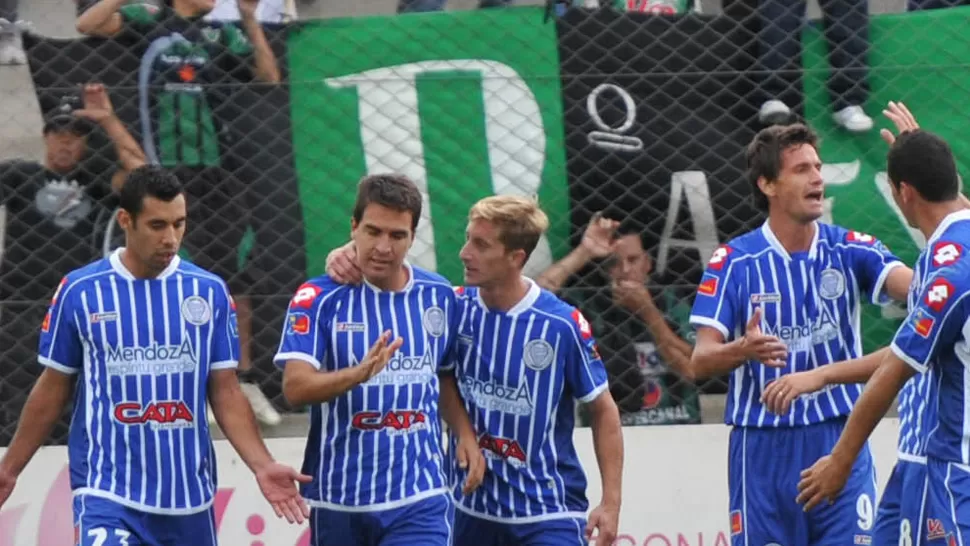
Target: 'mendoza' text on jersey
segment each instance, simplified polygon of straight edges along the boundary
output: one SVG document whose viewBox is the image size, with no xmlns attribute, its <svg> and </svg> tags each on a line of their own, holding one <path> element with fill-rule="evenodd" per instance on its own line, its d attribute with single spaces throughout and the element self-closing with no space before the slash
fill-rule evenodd
<svg viewBox="0 0 970 546">
<path fill-rule="evenodd" d="M 861 392 L 861 385 L 836 385 L 794 400 L 787 415 L 772 414 L 761 403 L 761 394 L 767 384 L 785 374 L 810 370 L 826 364 L 862 356 L 860 317 L 863 298 L 878 304 L 888 303 L 882 289 L 890 269 L 903 265 L 883 244 L 869 235 L 817 222 L 815 235 L 807 252 L 787 253 L 767 224 L 720 247 L 711 258 L 698 286 L 690 322 L 696 327 L 711 327 L 719 330 L 727 342 L 743 337 L 746 325 L 756 307 L 762 310 L 761 331 L 782 340 L 788 347 L 787 365 L 782 370 L 751 361 L 739 367 L 731 374 L 725 419 L 729 425 L 764 427 L 808 425 L 847 415 Z"/>
<path fill-rule="evenodd" d="M 378 375 L 329 402 L 311 406 L 310 429 L 302 471 L 315 479 L 303 487 L 303 494 L 313 506 L 339 510 L 355 509 L 386 510 L 447 492 L 438 411 L 439 384 L 438 373 L 453 344 L 455 297 L 451 286 L 443 277 L 411 266 L 408 287 L 396 292 L 383 291 L 367 283 L 354 286 L 337 284 L 325 275 L 303 285 L 292 298 L 276 363 L 282 367 L 290 360 L 304 361 L 327 373 L 358 365 L 384 330 L 388 330 L 405 342 Z"/>
<path fill-rule="evenodd" d="M 146 512 L 170 515 L 195 513 L 210 507 L 214 496 L 215 461 L 206 415 L 208 377 L 211 370 L 236 368 L 239 343 L 234 306 L 222 279 L 176 257 L 167 269 L 154 279 L 137 279 L 122 265 L 119 252 L 67 275 L 58 288 L 41 328 L 40 363 L 64 373 L 79 374 L 68 446 L 73 494 L 97 496 Z"/>
</svg>

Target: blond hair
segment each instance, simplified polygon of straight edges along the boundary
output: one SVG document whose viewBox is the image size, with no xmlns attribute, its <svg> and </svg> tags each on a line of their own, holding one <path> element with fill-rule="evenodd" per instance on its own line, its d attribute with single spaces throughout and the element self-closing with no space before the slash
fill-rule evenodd
<svg viewBox="0 0 970 546">
<path fill-rule="evenodd" d="M 549 227 L 549 220 L 547 216 L 539 207 L 535 199 L 524 197 L 504 195 L 487 197 L 477 202 L 471 209 L 469 213 L 469 221 L 478 220 L 484 220 L 490 222 L 498 229 L 500 242 L 509 250 L 525 250 L 527 260 L 536 247 L 540 238 Z"/>
</svg>

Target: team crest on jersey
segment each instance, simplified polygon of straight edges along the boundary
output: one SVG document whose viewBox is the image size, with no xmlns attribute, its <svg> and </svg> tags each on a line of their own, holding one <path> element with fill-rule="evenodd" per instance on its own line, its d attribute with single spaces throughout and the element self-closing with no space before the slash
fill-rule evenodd
<svg viewBox="0 0 970 546">
<path fill-rule="evenodd" d="M 944 278 L 938 278 L 931 283 L 927 289 L 924 299 L 924 303 L 933 311 L 938 313 L 943 310 L 949 300 L 955 293 L 955 287 L 948 281 Z"/>
<path fill-rule="evenodd" d="M 857 243 L 867 244 L 871 245 L 875 243 L 876 239 L 871 235 L 864 233 L 856 231 L 850 231 L 847 236 L 848 242 Z"/>
<path fill-rule="evenodd" d="M 933 255 L 932 259 L 934 267 L 943 267 L 955 263 L 962 255 L 963 247 L 957 243 L 947 242 L 937 242 L 933 248 Z"/>
<path fill-rule="evenodd" d="M 821 297 L 829 300 L 836 299 L 843 295 L 845 291 L 845 278 L 841 271 L 830 268 L 825 270 L 821 273 L 819 285 L 819 293 Z"/>
<path fill-rule="evenodd" d="M 423 325 L 426 332 L 433 337 L 438 337 L 442 336 L 445 330 L 445 315 L 443 310 L 437 306 L 432 306 L 424 311 L 422 318 Z"/>
<path fill-rule="evenodd" d="M 202 29 L 203 36 L 210 42 L 219 42 L 221 35 L 221 29 L 212 27 L 206 27 Z"/>
<path fill-rule="evenodd" d="M 702 279 L 697 288 L 697 292 L 702 295 L 709 296 L 713 296 L 717 293 L 718 285 L 718 278 L 712 275 L 704 273 Z"/>
<path fill-rule="evenodd" d="M 181 307 L 181 313 L 184 319 L 189 323 L 196 326 L 200 326 L 209 322 L 211 318 L 211 310 L 207 301 L 199 296 L 191 296 L 183 300 Z"/>
<path fill-rule="evenodd" d="M 298 290 L 291 301 L 291 308 L 299 308 L 310 309 L 314 302 L 321 292 L 321 289 L 311 284 L 303 284 Z"/>
<path fill-rule="evenodd" d="M 727 245 L 723 245 L 715 250 L 708 262 L 708 267 L 717 270 L 721 270 L 724 266 L 729 256 L 733 251 L 733 249 Z"/>
<path fill-rule="evenodd" d="M 526 366 L 536 371 L 541 371 L 547 368 L 553 362 L 555 353 L 553 348 L 546 340 L 540 339 L 534 339 L 526 343 L 523 353 L 523 361 Z"/>
</svg>

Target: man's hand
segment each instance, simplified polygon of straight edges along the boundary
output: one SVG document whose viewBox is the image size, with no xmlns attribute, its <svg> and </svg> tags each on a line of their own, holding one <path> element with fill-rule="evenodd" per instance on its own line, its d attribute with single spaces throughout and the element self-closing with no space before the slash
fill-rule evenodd
<svg viewBox="0 0 970 546">
<path fill-rule="evenodd" d="M 761 315 L 761 307 L 755 309 L 746 326 L 746 332 L 741 341 L 741 349 L 748 360 L 759 361 L 765 365 L 771 367 L 780 368 L 786 366 L 787 346 L 775 336 L 764 335 L 760 329 Z"/>
<path fill-rule="evenodd" d="M 595 545 L 599 546 L 612 546 L 616 538 L 618 531 L 619 507 L 610 505 L 600 504 L 590 514 L 585 531 L 586 538 L 592 543 L 592 537 L 595 529 L 597 534 Z"/>
<path fill-rule="evenodd" d="M 17 477 L 6 469 L 0 468 L 0 509 L 4 505 L 11 495 L 16 485 Z"/>
<path fill-rule="evenodd" d="M 818 391 L 825 387 L 825 383 L 817 369 L 813 370 L 786 375 L 768 384 L 762 394 L 761 401 L 773 413 L 783 415 L 788 413 L 792 402 L 801 395 Z"/>
<path fill-rule="evenodd" d="M 621 281 L 613 283 L 611 290 L 614 302 L 626 308 L 631 312 L 638 313 L 652 302 L 652 297 L 644 284 L 639 282 L 631 281 Z"/>
<path fill-rule="evenodd" d="M 364 375 L 362 383 L 368 381 L 382 371 L 392 356 L 403 344 L 403 339 L 399 337 L 388 345 L 388 341 L 392 338 L 390 330 L 386 330 L 371 347 L 363 359 L 358 365 Z"/>
<path fill-rule="evenodd" d="M 237 0 L 238 9 L 239 9 L 241 17 L 246 18 L 255 18 L 255 14 L 260 0 Z"/>
<path fill-rule="evenodd" d="M 309 508 L 301 496 L 295 482 L 308 483 L 312 481 L 311 476 L 301 474 L 291 467 L 274 462 L 259 469 L 255 475 L 258 484 L 263 495 L 273 508 L 278 518 L 285 517 L 289 523 L 302 524 L 305 519 L 309 518 L 310 513 Z"/>
<path fill-rule="evenodd" d="M 601 213 L 597 212 L 593 216 L 585 231 L 580 245 L 594 258 L 604 258 L 610 255 L 614 250 L 613 234 L 619 225 L 619 222 L 603 217 Z"/>
<path fill-rule="evenodd" d="M 357 256 L 355 247 L 352 242 L 333 250 L 327 255 L 326 262 L 326 273 L 335 281 L 341 284 L 359 284 L 362 280 L 362 274 L 357 261 Z"/>
<path fill-rule="evenodd" d="M 883 114 L 893 122 L 897 128 L 898 134 L 902 134 L 906 132 L 919 129 L 919 126 L 912 114 L 904 104 L 891 101 L 888 104 L 887 109 L 883 110 Z M 896 137 L 889 129 L 881 129 L 880 134 L 884 141 L 891 147 L 895 141 Z"/>
<path fill-rule="evenodd" d="M 83 87 L 83 108 L 73 111 L 74 116 L 88 120 L 100 124 L 114 116 L 114 110 L 109 96 L 105 87 L 101 84 L 88 84 Z"/>
<path fill-rule="evenodd" d="M 462 490 L 463 494 L 467 495 L 474 491 L 482 482 L 486 466 L 485 460 L 481 450 L 475 437 L 471 435 L 467 435 L 459 439 L 456 449 L 456 453 L 460 469 L 467 470 L 467 475 Z"/>
<path fill-rule="evenodd" d="M 839 457 L 832 455 L 828 455 L 821 458 L 811 467 L 801 472 L 801 479 L 798 484 L 799 493 L 796 500 L 800 504 L 804 504 L 804 511 L 808 512 L 824 500 L 833 503 L 844 487 L 852 471 L 852 460 L 843 460 Z"/>
</svg>

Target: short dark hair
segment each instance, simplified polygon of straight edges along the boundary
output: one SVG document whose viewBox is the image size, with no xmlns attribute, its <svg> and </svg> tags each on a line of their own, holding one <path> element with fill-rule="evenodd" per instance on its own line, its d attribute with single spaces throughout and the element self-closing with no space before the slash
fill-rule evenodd
<svg viewBox="0 0 970 546">
<path fill-rule="evenodd" d="M 955 160 L 950 147 L 945 140 L 934 134 L 923 130 L 916 130 L 903 133 L 897 137 L 887 156 L 887 173 L 891 184 L 898 190 L 901 183 L 905 182 L 916 190 L 921 197 L 930 202 L 942 202 L 956 199 L 959 193 L 959 182 Z"/>
<path fill-rule="evenodd" d="M 812 129 L 801 123 L 786 125 L 776 125 L 765 128 L 758 132 L 746 149 L 746 175 L 751 186 L 755 205 L 758 209 L 764 211 L 768 211 L 768 199 L 758 186 L 758 180 L 762 177 L 770 181 L 776 180 L 780 173 L 782 165 L 782 156 L 784 151 L 792 147 L 807 144 L 818 149 L 818 136 Z"/>
<path fill-rule="evenodd" d="M 371 204 L 375 204 L 399 211 L 412 213 L 412 231 L 416 230 L 421 215 L 422 205 L 422 196 L 415 183 L 405 176 L 397 174 L 378 174 L 364 177 L 359 183 L 356 201 L 353 212 L 353 219 L 359 223 L 367 206 Z"/>
<path fill-rule="evenodd" d="M 170 171 L 161 167 L 152 165 L 144 165 L 131 171 L 126 178 L 119 195 L 120 207 L 127 212 L 134 218 L 143 210 L 145 197 L 152 197 L 166 202 L 170 202 L 183 192 L 183 188 L 178 178 Z"/>
</svg>

